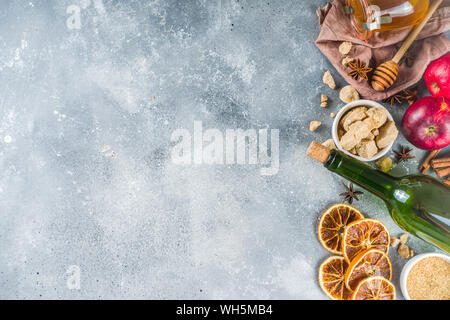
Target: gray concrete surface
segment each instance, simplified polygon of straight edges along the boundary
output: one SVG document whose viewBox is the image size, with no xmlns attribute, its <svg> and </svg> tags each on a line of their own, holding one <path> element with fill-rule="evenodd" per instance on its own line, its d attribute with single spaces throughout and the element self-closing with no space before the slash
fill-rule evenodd
<svg viewBox="0 0 450 320">
<path fill-rule="evenodd" d="M 331 91 L 321 81 L 323 71 L 332 68 L 313 43 L 319 32 L 315 9 L 327 1 L 245 1 L 241 0 L 147 1 L 23 1 L 1 0 L 0 10 L 0 298 L 5 299 L 298 299 L 326 299 L 317 284 L 317 267 L 329 255 L 316 240 L 316 224 L 321 211 L 340 200 L 339 193 L 343 191 L 338 178 L 305 157 L 305 149 L 312 139 L 329 139 L 332 121 L 328 114 L 342 107 L 337 91 Z M 171 159 L 171 133 L 183 127 L 193 133 L 194 120 L 202 121 L 204 129 L 276 129 L 280 130 L 280 166 L 277 175 L 261 176 L 260 165 L 177 165 Z M 367 216 L 381 219 L 395 236 L 402 233 L 388 215 L 382 202 L 368 193 L 356 204 Z M 415 150 L 416 160 L 395 167 L 395 174 L 415 172 L 424 153 Z M 410 239 L 410 246 L 418 253 L 436 250 L 418 239 Z M 403 261 L 392 251 L 396 287 Z M 328 109 L 319 108 L 320 93 L 329 95 L 331 102 Z M 323 121 L 322 127 L 314 133 L 308 132 L 309 120 Z M 399 121 L 407 105 L 390 109 Z M 345 82 L 333 71 L 339 87 Z M 422 84 L 420 94 L 427 94 Z"/>
</svg>

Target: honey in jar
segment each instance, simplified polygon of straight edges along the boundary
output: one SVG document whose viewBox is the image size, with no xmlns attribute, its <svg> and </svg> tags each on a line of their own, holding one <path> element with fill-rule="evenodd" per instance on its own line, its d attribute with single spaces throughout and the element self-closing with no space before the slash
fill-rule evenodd
<svg viewBox="0 0 450 320">
<path fill-rule="evenodd" d="M 429 0 L 346 0 L 346 5 L 345 10 L 350 16 L 352 25 L 362 39 L 366 39 L 370 38 L 373 32 L 378 32 L 392 30 L 416 25 L 423 19 L 427 12 L 429 5 Z"/>
</svg>

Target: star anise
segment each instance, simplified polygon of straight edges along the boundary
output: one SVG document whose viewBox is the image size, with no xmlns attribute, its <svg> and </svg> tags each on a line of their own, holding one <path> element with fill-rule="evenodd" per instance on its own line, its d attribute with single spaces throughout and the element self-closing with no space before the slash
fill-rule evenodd
<svg viewBox="0 0 450 320">
<path fill-rule="evenodd" d="M 368 80 L 368 78 L 367 73 L 371 72 L 373 68 L 367 67 L 359 58 L 355 60 L 357 61 L 350 62 L 346 65 L 351 69 L 349 73 L 348 73 L 353 79 L 358 80 L 359 78 L 360 77 L 366 80 Z"/>
<path fill-rule="evenodd" d="M 415 59 L 415 56 L 408 51 L 404 54 L 404 55 L 400 61 L 400 65 L 404 63 L 405 63 L 407 67 L 411 67 L 412 66 Z"/>
<path fill-rule="evenodd" d="M 343 202 L 347 202 L 346 201 L 350 204 L 352 204 L 354 199 L 358 201 L 359 201 L 358 195 L 360 195 L 364 193 L 360 191 L 354 191 L 353 188 L 353 183 L 350 183 L 348 187 L 342 180 L 340 182 L 342 183 L 346 190 L 347 191 L 338 195 L 345 197 L 344 198 Z"/>
<path fill-rule="evenodd" d="M 412 105 L 417 99 L 417 95 L 418 91 L 417 88 L 413 88 L 415 89 L 407 90 L 403 90 L 404 98 L 408 101 L 409 105 Z"/>
<path fill-rule="evenodd" d="M 394 151 L 394 154 L 395 152 L 397 158 L 397 162 L 399 163 L 403 161 L 407 161 L 410 159 L 412 159 L 416 157 L 410 154 L 413 150 L 405 147 L 403 146 L 401 146 L 401 150 L 399 151 Z"/>
<path fill-rule="evenodd" d="M 399 94 L 395 94 L 383 100 L 383 102 L 388 103 L 390 103 L 390 106 L 393 106 L 395 104 L 401 105 L 402 103 L 402 101 L 405 97 L 403 95 Z"/>
</svg>

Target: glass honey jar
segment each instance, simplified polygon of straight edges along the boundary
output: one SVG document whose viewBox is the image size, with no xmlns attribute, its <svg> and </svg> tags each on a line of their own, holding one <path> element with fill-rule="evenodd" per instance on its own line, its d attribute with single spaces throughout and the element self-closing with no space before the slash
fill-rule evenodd
<svg viewBox="0 0 450 320">
<path fill-rule="evenodd" d="M 351 23 L 353 27 L 357 32 L 360 38 L 366 40 L 370 38 L 374 32 L 379 32 L 398 29 L 418 24 L 424 17 L 428 10 L 430 0 L 345 0 L 345 11 L 350 17 Z"/>
</svg>

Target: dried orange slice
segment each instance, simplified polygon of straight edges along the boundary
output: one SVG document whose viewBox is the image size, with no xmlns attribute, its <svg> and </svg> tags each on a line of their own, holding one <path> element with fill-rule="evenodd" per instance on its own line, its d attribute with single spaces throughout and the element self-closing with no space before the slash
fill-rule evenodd
<svg viewBox="0 0 450 320">
<path fill-rule="evenodd" d="M 375 276 L 363 280 L 359 283 L 352 296 L 352 300 L 396 300 L 396 291 L 394 285 L 388 280 L 381 276 Z"/>
<path fill-rule="evenodd" d="M 388 254 L 390 238 L 387 228 L 379 221 L 375 219 L 364 219 L 362 220 L 354 221 L 347 226 L 344 231 L 342 243 L 344 257 L 349 263 L 361 252 L 370 248 L 376 248 Z"/>
<path fill-rule="evenodd" d="M 363 280 L 369 277 L 374 276 L 381 276 L 390 281 L 392 277 L 392 266 L 388 256 L 382 251 L 378 249 L 372 248 L 362 252 L 355 257 L 350 264 L 346 272 L 345 277 L 345 283 L 346 287 L 352 291 L 356 289 L 357 285 Z"/>
<path fill-rule="evenodd" d="M 322 263 L 319 268 L 319 282 L 320 286 L 324 292 L 330 299 L 335 300 L 347 300 L 351 299 L 352 293 L 346 288 L 345 283 L 345 273 L 347 269 L 348 264 L 342 256 L 331 256 Z"/>
<path fill-rule="evenodd" d="M 318 236 L 320 242 L 325 249 L 332 253 L 342 255 L 342 237 L 345 227 L 350 223 L 357 220 L 364 219 L 364 217 L 361 212 L 352 206 L 348 205 L 349 204 L 338 203 L 327 209 L 321 216 L 318 226 Z"/>
</svg>

